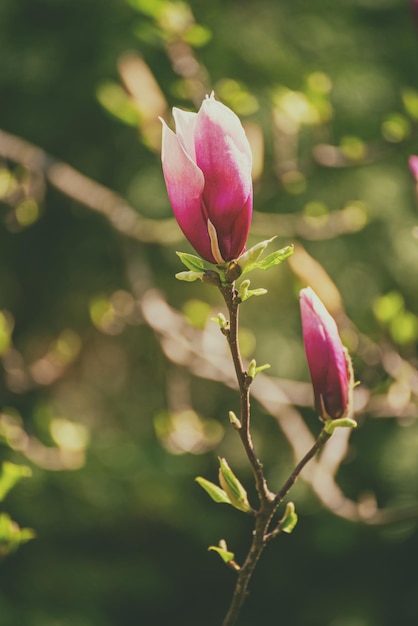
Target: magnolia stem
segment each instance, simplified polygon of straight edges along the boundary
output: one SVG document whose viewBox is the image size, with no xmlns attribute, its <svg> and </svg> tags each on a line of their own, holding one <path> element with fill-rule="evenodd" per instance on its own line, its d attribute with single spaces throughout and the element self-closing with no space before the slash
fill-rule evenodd
<svg viewBox="0 0 418 626">
<path fill-rule="evenodd" d="M 273 517 L 277 509 L 305 466 L 323 446 L 330 436 L 323 428 L 312 447 L 295 468 L 280 490 L 274 496 L 269 490 L 264 476 L 262 464 L 256 454 L 252 440 L 250 429 L 250 394 L 249 389 L 253 379 L 247 373 L 244 369 L 239 347 L 238 336 L 239 317 L 238 313 L 240 301 L 232 283 L 219 287 L 229 311 L 229 326 L 222 329 L 230 348 L 239 387 L 241 408 L 240 419 L 241 425 L 238 431 L 254 475 L 260 506 L 255 515 L 255 524 L 251 546 L 244 563 L 239 571 L 230 606 L 221 626 L 234 626 L 247 595 L 249 583 L 258 561 L 268 542 L 280 533 L 280 521 L 275 529 L 269 532 L 269 528 Z"/>
<path fill-rule="evenodd" d="M 274 501 L 274 505 L 278 507 L 293 485 L 306 464 L 318 453 L 331 436 L 323 427 L 318 437 L 311 448 L 297 465 L 287 480 L 276 494 Z"/>
<path fill-rule="evenodd" d="M 259 511 L 256 516 L 255 526 L 253 534 L 253 538 L 251 546 L 245 561 L 239 572 L 232 598 L 228 611 L 221 626 L 233 626 L 238 618 L 241 609 L 248 594 L 248 587 L 253 573 L 260 557 L 267 543 L 265 537 L 274 511 L 270 513 Z"/>
<path fill-rule="evenodd" d="M 250 430 L 250 394 L 249 390 L 252 380 L 244 369 L 240 351 L 238 338 L 239 316 L 238 314 L 240 301 L 237 295 L 233 283 L 220 288 L 229 312 L 229 327 L 223 330 L 229 345 L 234 365 L 240 392 L 240 416 L 241 426 L 238 431 L 255 477 L 256 486 L 259 497 L 261 503 L 272 501 L 272 496 L 267 487 L 262 465 L 255 452 Z"/>
</svg>

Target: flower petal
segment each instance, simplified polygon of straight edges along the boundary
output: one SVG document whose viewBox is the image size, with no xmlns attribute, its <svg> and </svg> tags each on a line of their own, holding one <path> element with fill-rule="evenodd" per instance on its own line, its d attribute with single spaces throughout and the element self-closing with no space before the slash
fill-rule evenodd
<svg viewBox="0 0 418 626">
<path fill-rule="evenodd" d="M 225 254 L 223 247 L 224 236 L 229 236 L 237 216 L 242 211 L 246 213 L 242 217 L 247 235 L 251 219 L 252 205 L 251 150 L 243 128 L 237 116 L 227 107 L 212 98 L 208 98 L 203 102 L 196 121 L 195 134 L 196 163 L 204 174 L 205 184 L 203 195 L 205 205 L 208 211 L 208 215 L 217 230 L 221 251 Z"/>
<path fill-rule="evenodd" d="M 176 126 L 176 134 L 181 144 L 191 159 L 196 163 L 195 147 L 194 142 L 195 129 L 197 118 L 197 113 L 184 111 L 175 107 L 173 109 L 173 115 Z"/>
<path fill-rule="evenodd" d="M 209 237 L 207 230 L 207 224 L 201 211 L 202 194 L 204 186 L 204 178 L 201 171 L 188 155 L 174 132 L 162 120 L 163 126 L 162 149 L 162 166 L 168 194 L 177 222 L 186 237 L 199 254 L 211 262 L 215 262 L 212 255 Z"/>
<path fill-rule="evenodd" d="M 329 313 L 321 301 L 309 287 L 300 291 L 300 300 L 302 320 L 304 343 L 314 391 L 316 409 L 323 418 L 330 417 L 335 420 L 343 415 L 348 405 L 349 399 L 349 382 L 345 354 L 335 321 Z"/>
<path fill-rule="evenodd" d="M 217 231 L 220 250 L 223 257 L 227 260 L 237 259 L 245 250 L 245 245 L 247 241 L 249 231 L 251 222 L 252 210 L 252 193 L 245 204 L 232 221 L 226 220 L 219 220 Z"/>
</svg>

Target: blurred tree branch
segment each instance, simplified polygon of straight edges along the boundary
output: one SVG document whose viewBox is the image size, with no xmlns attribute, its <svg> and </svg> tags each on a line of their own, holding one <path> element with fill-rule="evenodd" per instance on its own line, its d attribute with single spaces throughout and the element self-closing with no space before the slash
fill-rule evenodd
<svg viewBox="0 0 418 626">
<path fill-rule="evenodd" d="M 180 239 L 181 235 L 174 219 L 158 220 L 147 219 L 139 215 L 122 197 L 103 185 L 82 174 L 71 166 L 49 155 L 42 149 L 10 133 L 0 130 L 0 157 L 21 165 L 37 175 L 42 176 L 54 187 L 64 194 L 107 218 L 114 228 L 122 234 L 143 242 L 150 243 L 157 242 L 163 244 L 172 243 Z"/>
<path fill-rule="evenodd" d="M 27 169 L 30 174 L 29 188 L 25 189 L 27 194 L 35 197 L 40 203 L 45 192 L 45 182 L 49 183 L 60 192 L 92 210 L 106 217 L 114 228 L 121 234 L 145 243 L 173 244 L 182 239 L 182 235 L 174 218 L 156 220 L 143 217 L 119 195 L 107 187 L 86 176 L 70 165 L 48 154 L 41 148 L 17 136 L 0 129 L 0 158 L 18 164 Z M 252 235 L 265 236 L 273 230 L 278 232 L 284 237 L 301 237 L 314 240 L 328 239 L 342 234 L 359 232 L 366 224 L 367 218 L 361 205 L 350 204 L 343 208 L 332 212 L 326 220 L 309 219 L 301 213 L 289 214 L 266 214 L 255 212 L 252 227 Z"/>
</svg>

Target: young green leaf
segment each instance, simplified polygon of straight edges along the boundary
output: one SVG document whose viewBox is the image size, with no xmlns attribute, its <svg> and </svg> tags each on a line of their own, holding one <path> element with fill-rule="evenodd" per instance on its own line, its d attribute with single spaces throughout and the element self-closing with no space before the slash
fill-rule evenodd
<svg viewBox="0 0 418 626">
<path fill-rule="evenodd" d="M 235 556 L 235 554 L 218 546 L 209 546 L 208 551 L 213 551 L 217 552 L 224 562 L 227 563 L 233 560 Z"/>
<path fill-rule="evenodd" d="M 216 316 L 218 317 L 212 317 L 211 320 L 218 324 L 221 329 L 225 329 L 228 328 L 228 322 L 224 315 L 221 313 L 220 313 Z"/>
<path fill-rule="evenodd" d="M 201 277 L 205 274 L 202 270 L 201 272 L 195 271 L 183 271 L 176 274 L 175 277 L 179 280 L 188 282 L 192 282 L 203 278 Z"/>
<path fill-rule="evenodd" d="M 267 247 L 276 237 L 275 236 L 267 240 L 260 242 L 252 247 L 239 257 L 237 261 L 243 273 L 245 273 L 251 270 L 253 265 L 254 265 Z"/>
<path fill-rule="evenodd" d="M 35 533 L 32 529 L 26 528 L 21 529 L 16 522 L 13 521 L 7 513 L 0 513 L 0 557 L 10 553 L 16 549 L 21 544 L 26 542 L 35 537 Z"/>
<path fill-rule="evenodd" d="M 232 471 L 227 462 L 224 458 L 219 458 L 220 467 L 219 472 L 219 481 L 221 486 L 229 498 L 232 505 L 239 510 L 248 513 L 253 512 L 248 501 L 247 492 L 243 486 Z"/>
<path fill-rule="evenodd" d="M 256 360 L 254 359 L 252 359 L 249 364 L 248 369 L 248 373 L 247 371 L 248 376 L 254 379 L 256 375 Z"/>
<path fill-rule="evenodd" d="M 176 253 L 182 262 L 189 270 L 196 271 L 202 271 L 205 269 L 203 260 L 201 258 L 191 254 L 177 251 Z"/>
<path fill-rule="evenodd" d="M 280 523 L 280 531 L 290 534 L 296 526 L 298 520 L 298 516 L 295 511 L 295 507 L 293 502 L 288 502 L 286 506 L 285 512 L 283 517 Z"/>
<path fill-rule="evenodd" d="M 290 245 L 272 253 L 263 259 L 259 262 L 253 264 L 251 269 L 257 269 L 266 270 L 281 263 L 293 254 L 294 250 L 294 246 Z"/>
<path fill-rule="evenodd" d="M 208 494 L 216 503 L 223 503 L 232 504 L 232 503 L 226 492 L 219 486 L 209 481 L 202 477 L 196 477 L 195 480 Z"/>
<path fill-rule="evenodd" d="M 242 427 L 241 421 L 238 418 L 233 411 L 229 411 L 229 419 L 231 424 L 235 430 L 239 431 Z"/>
<path fill-rule="evenodd" d="M 265 370 L 270 368 L 271 366 L 271 365 L 267 363 L 260 366 L 256 367 L 255 372 L 255 376 L 256 376 L 261 372 Z"/>
<path fill-rule="evenodd" d="M 15 486 L 15 484 L 25 477 L 30 477 L 32 473 L 31 469 L 27 466 L 22 465 L 18 465 L 5 461 L 2 465 L 2 469 L 0 477 L 0 501 L 2 501 L 10 490 Z"/>
<path fill-rule="evenodd" d="M 234 560 L 235 556 L 233 552 L 229 551 L 225 540 L 221 539 L 218 544 L 218 546 L 210 546 L 207 550 L 217 552 L 224 562 L 228 564 L 233 570 L 239 571 L 240 567 Z"/>
<path fill-rule="evenodd" d="M 239 287 L 238 292 L 238 296 L 242 302 L 247 300 L 253 296 L 260 296 L 266 294 L 267 290 L 263 288 L 258 288 L 253 290 L 249 290 L 250 280 L 247 279 L 242 282 Z"/>
<path fill-rule="evenodd" d="M 249 376 L 253 379 L 261 372 L 271 367 L 271 365 L 269 364 L 264 364 L 260 366 L 257 366 L 256 363 L 255 359 L 251 359 L 253 360 L 249 363 L 248 372 L 247 371 L 248 375 Z"/>
</svg>

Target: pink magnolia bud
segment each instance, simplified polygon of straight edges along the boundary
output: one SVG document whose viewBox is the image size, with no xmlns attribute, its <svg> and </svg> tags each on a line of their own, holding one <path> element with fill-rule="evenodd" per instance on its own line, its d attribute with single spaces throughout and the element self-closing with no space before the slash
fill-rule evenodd
<svg viewBox="0 0 418 626">
<path fill-rule="evenodd" d="M 412 155 L 409 159 L 409 167 L 412 174 L 416 181 L 418 182 L 418 156 Z"/>
<path fill-rule="evenodd" d="M 244 251 L 251 220 L 252 208 L 251 150 L 243 128 L 238 118 L 228 107 L 216 101 L 213 94 L 204 100 L 198 113 L 186 112 L 174 107 L 173 114 L 176 124 L 176 134 L 163 122 L 162 155 L 162 165 L 169 198 L 177 221 L 185 236 L 200 255 L 211 263 L 220 264 L 238 258 Z"/>
<path fill-rule="evenodd" d="M 309 287 L 301 290 L 300 295 L 300 303 L 304 344 L 315 396 L 315 406 L 321 418 L 325 420 L 345 417 L 349 407 L 351 381 L 347 366 L 346 353 L 342 343 L 334 320 L 316 294 Z"/>
</svg>

